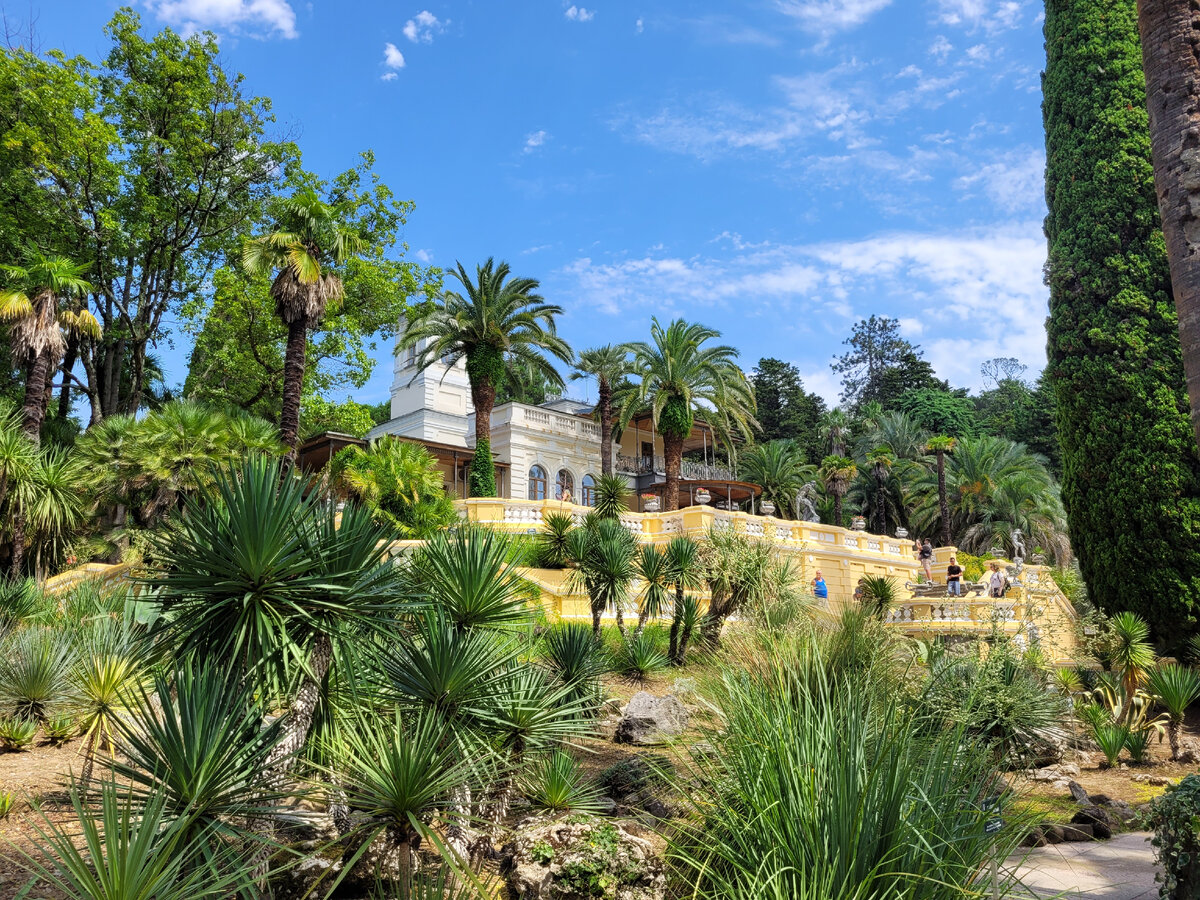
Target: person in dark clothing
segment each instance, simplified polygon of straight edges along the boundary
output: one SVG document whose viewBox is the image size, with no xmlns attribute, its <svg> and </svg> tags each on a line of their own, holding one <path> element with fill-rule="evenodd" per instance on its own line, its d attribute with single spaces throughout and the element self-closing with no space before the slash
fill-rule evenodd
<svg viewBox="0 0 1200 900">
<path fill-rule="evenodd" d="M 925 539 L 918 554 L 918 558 L 923 569 L 926 581 L 933 582 L 932 573 L 933 549 L 929 540 Z"/>
<path fill-rule="evenodd" d="M 963 568 L 957 564 L 956 556 L 952 555 L 947 568 L 947 594 L 955 596 L 961 596 L 961 580 L 963 572 Z"/>
</svg>

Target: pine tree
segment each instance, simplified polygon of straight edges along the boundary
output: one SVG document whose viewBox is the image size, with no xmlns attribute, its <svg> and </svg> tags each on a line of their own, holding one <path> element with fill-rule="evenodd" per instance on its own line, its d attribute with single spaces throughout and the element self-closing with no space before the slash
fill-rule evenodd
<svg viewBox="0 0 1200 900">
<path fill-rule="evenodd" d="M 1048 60 L 1043 84 L 1046 139 L 1050 308 L 1047 374 L 1057 399 L 1057 425 L 1062 448 L 1063 490 L 1072 542 L 1093 600 L 1108 611 L 1133 610 L 1146 617 L 1159 637 L 1172 642 L 1197 629 L 1200 582 L 1200 464 L 1189 424 L 1180 345 L 1153 182 L 1144 84 L 1134 0 L 1047 0 L 1045 26 Z"/>
</svg>

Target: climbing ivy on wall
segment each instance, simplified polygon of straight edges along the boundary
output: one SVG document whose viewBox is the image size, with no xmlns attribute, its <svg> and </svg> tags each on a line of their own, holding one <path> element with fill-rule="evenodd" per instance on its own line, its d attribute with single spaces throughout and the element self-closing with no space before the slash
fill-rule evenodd
<svg viewBox="0 0 1200 900">
<path fill-rule="evenodd" d="M 1049 246 L 1048 374 L 1057 398 L 1057 423 L 1063 454 L 1062 492 L 1072 540 L 1092 600 L 1107 611 L 1135 610 L 1149 619 L 1159 639 L 1172 643 L 1197 630 L 1200 590 L 1200 464 L 1189 424 L 1180 346 L 1153 184 L 1147 114 L 1134 0 L 1047 0 L 1045 26 L 1047 65 L 1043 83 L 1047 153 L 1045 230 Z"/>
</svg>

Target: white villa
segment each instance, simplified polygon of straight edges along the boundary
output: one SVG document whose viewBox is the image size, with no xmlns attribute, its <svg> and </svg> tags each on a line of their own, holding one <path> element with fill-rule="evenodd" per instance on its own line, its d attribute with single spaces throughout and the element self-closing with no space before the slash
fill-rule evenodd
<svg viewBox="0 0 1200 900">
<path fill-rule="evenodd" d="M 499 495 L 506 499 L 569 499 L 584 506 L 593 504 L 595 485 L 601 473 L 600 426 L 592 418 L 592 404 L 562 397 L 537 406 L 514 402 L 496 405 L 492 415 L 492 445 Z M 467 497 L 467 476 L 475 442 L 473 409 L 464 362 L 451 366 L 438 362 L 419 372 L 415 347 L 395 357 L 391 398 L 391 419 L 368 433 L 368 441 L 389 433 L 420 442 L 436 456 L 444 471 L 448 493 L 457 498 Z M 662 438 L 655 433 L 649 414 L 636 418 L 614 444 L 614 471 L 623 475 L 638 494 L 660 490 L 665 479 Z M 758 487 L 737 482 L 727 468 L 712 463 L 715 452 L 711 427 L 698 421 L 685 444 L 685 451 L 698 451 L 704 462 L 685 460 L 680 505 L 690 505 L 691 494 L 703 487 L 717 500 L 732 506 L 757 495 Z"/>
</svg>

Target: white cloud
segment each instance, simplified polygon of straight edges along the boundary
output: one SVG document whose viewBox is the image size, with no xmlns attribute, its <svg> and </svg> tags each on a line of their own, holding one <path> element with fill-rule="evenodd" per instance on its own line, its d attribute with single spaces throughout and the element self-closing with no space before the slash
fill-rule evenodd
<svg viewBox="0 0 1200 900">
<path fill-rule="evenodd" d="M 544 145 L 547 140 L 550 136 L 545 130 L 539 130 L 527 135 L 523 150 L 524 153 L 530 153 Z"/>
<path fill-rule="evenodd" d="M 398 76 L 395 71 L 389 71 L 381 75 L 380 79 L 386 82 L 396 80 Z"/>
<path fill-rule="evenodd" d="M 856 27 L 890 4 L 892 0 L 776 0 L 775 6 L 783 13 L 796 20 L 799 25 L 809 31 L 826 36 Z"/>
<path fill-rule="evenodd" d="M 565 10 L 564 14 L 567 19 L 575 21 L 584 22 L 591 21 L 595 15 L 595 11 L 579 6 L 572 5 Z"/>
<path fill-rule="evenodd" d="M 929 51 L 930 55 L 940 63 L 944 62 L 949 54 L 953 50 L 953 46 L 944 35 L 938 35 L 930 46 Z"/>
<path fill-rule="evenodd" d="M 405 67 L 406 63 L 402 52 L 392 42 L 386 42 L 384 50 L 384 64 L 388 69 L 397 70 Z M 396 75 L 394 71 L 386 74 Z M 385 80 L 390 80 L 385 77 Z"/>
<path fill-rule="evenodd" d="M 982 29 L 990 33 L 994 33 L 1018 27 L 1027 0 L 937 0 L 937 21 L 943 24 L 973 30 Z"/>
<path fill-rule="evenodd" d="M 411 42 L 416 43 L 420 42 L 431 43 L 435 33 L 439 33 L 445 30 L 448 21 L 440 20 L 428 10 L 423 10 L 412 19 L 408 20 L 403 28 L 403 34 Z"/>
<path fill-rule="evenodd" d="M 428 265 L 433 262 L 433 255 L 431 251 L 427 249 L 419 249 L 412 254 L 415 259 L 423 264 Z"/>
<path fill-rule="evenodd" d="M 644 29 L 644 21 L 640 16 L 635 23 L 635 32 L 639 34 L 643 33 Z"/>
<path fill-rule="evenodd" d="M 779 353 L 771 344 L 807 348 L 809 357 L 798 361 L 808 386 L 831 398 L 838 389 L 820 368 L 835 354 L 853 321 L 876 312 L 904 319 L 906 332 L 919 341 L 939 375 L 958 385 L 979 386 L 979 361 L 998 355 L 998 348 L 1037 369 L 1044 363 L 1046 291 L 1041 278 L 1046 249 L 1039 222 L 1032 220 L 948 233 L 901 232 L 856 240 L 794 245 L 733 241 L 719 241 L 704 254 L 687 257 L 652 254 L 605 261 L 582 256 L 561 271 L 580 307 L 628 317 L 652 309 L 661 317 L 679 315 L 704 321 L 712 305 L 737 309 L 737 318 L 725 337 L 741 347 L 747 358 Z M 757 346 L 745 335 L 760 335 Z"/>
<path fill-rule="evenodd" d="M 219 29 L 255 37 L 279 36 L 290 39 L 298 37 L 295 12 L 287 0 L 146 0 L 146 4 L 158 18 L 177 28 L 185 35 L 204 29 Z"/>
<path fill-rule="evenodd" d="M 966 198 L 974 196 L 976 189 L 980 190 L 997 206 L 1009 212 L 1024 211 L 1036 208 L 1040 209 L 1044 199 L 1044 183 L 1045 155 L 1040 149 L 1025 148 L 1004 154 L 994 161 L 980 166 L 974 171 L 960 177 L 954 182 L 954 186 L 965 193 Z"/>
</svg>

